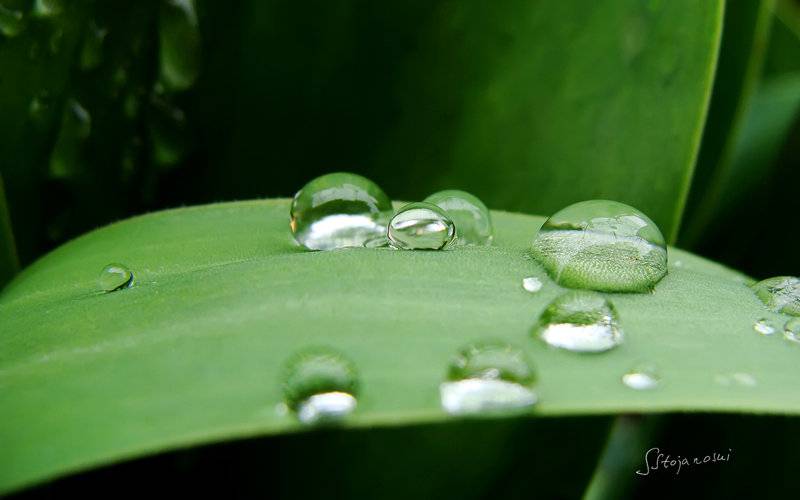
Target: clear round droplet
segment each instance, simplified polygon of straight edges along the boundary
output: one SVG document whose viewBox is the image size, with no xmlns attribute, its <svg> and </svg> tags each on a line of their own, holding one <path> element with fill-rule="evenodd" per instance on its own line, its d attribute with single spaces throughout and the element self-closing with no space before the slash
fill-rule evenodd
<svg viewBox="0 0 800 500">
<path fill-rule="evenodd" d="M 523 289 L 529 292 L 534 293 L 540 291 L 543 285 L 541 281 L 538 277 L 527 277 L 522 280 Z"/>
<path fill-rule="evenodd" d="M 453 415 L 491 415 L 499 413 L 520 412 L 530 408 L 537 402 L 537 396 L 533 389 L 536 378 L 534 370 L 526 355 L 518 348 L 500 342 L 491 342 L 470 345 L 460 350 L 449 366 L 446 380 L 440 386 L 441 405 L 446 412 Z"/>
<path fill-rule="evenodd" d="M 620 327 L 617 313 L 612 303 L 598 293 L 586 291 L 570 291 L 556 298 L 543 312 L 531 333 L 551 346 L 575 352 L 600 352 L 610 350 L 623 342 L 623 333 Z"/>
<path fill-rule="evenodd" d="M 591 200 L 570 205 L 550 217 L 539 231 L 533 243 L 533 255 L 543 265 L 554 280 L 563 286 L 609 292 L 649 292 L 667 274 L 667 249 L 663 236 L 654 222 L 637 209 L 621 203 L 605 200 Z"/>
<path fill-rule="evenodd" d="M 794 318 L 787 321 L 784 326 L 784 338 L 789 341 L 797 343 L 800 343 L 800 318 Z"/>
<path fill-rule="evenodd" d="M 103 268 L 98 279 L 98 283 L 100 290 L 107 292 L 111 292 L 131 287 L 134 281 L 134 275 L 126 266 L 119 264 L 109 264 Z"/>
<path fill-rule="evenodd" d="M 781 276 L 766 279 L 750 286 L 754 293 L 763 302 L 770 311 L 796 316 L 800 316 L 800 278 L 787 276 Z"/>
<path fill-rule="evenodd" d="M 17 36 L 25 29 L 25 21 L 24 14 L 18 10 L 6 7 L 0 3 L 0 34 L 10 38 Z"/>
<path fill-rule="evenodd" d="M 424 202 L 414 202 L 406 205 L 399 210 L 389 222 L 388 233 L 389 242 L 394 248 L 406 250 L 440 250 L 452 242 L 455 236 L 455 227 L 453 222 L 443 210 L 435 205 Z"/>
<path fill-rule="evenodd" d="M 184 90 L 192 86 L 196 80 L 200 70 L 201 50 L 199 26 L 194 0 L 163 0 L 159 12 L 160 72 L 159 79 L 168 90 Z"/>
<path fill-rule="evenodd" d="M 625 386 L 635 390 L 651 390 L 657 388 L 660 382 L 660 377 L 656 369 L 651 365 L 643 365 L 635 368 L 626 373 L 622 377 L 622 381 Z"/>
<path fill-rule="evenodd" d="M 771 335 L 775 333 L 776 329 L 773 324 L 767 318 L 762 318 L 754 322 L 753 328 L 756 332 L 762 335 Z"/>
<path fill-rule="evenodd" d="M 467 192 L 458 190 L 444 190 L 428 196 L 424 201 L 435 205 L 442 209 L 453 222 L 456 229 L 456 238 L 453 244 L 460 245 L 490 245 L 494 237 L 494 231 L 490 212 L 484 203 L 477 197 Z"/>
<path fill-rule="evenodd" d="M 387 195 L 373 182 L 359 175 L 348 173 L 334 173 L 319 177 L 309 182 L 296 194 L 292 202 L 290 214 L 290 229 L 297 243 L 311 250 L 327 250 L 349 247 L 362 247 L 367 242 L 386 235 L 388 221 L 392 212 L 392 204 Z"/>
<path fill-rule="evenodd" d="M 286 405 L 295 413 L 299 421 L 308 425 L 339 422 L 354 411 L 357 405 L 358 376 L 354 364 L 339 353 L 328 349 L 316 349 L 303 352 L 290 359 L 286 366 L 283 378 L 283 392 Z"/>
</svg>

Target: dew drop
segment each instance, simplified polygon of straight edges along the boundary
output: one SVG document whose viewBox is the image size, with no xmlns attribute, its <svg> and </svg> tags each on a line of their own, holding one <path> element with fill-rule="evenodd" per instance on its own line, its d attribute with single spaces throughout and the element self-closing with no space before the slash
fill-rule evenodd
<svg viewBox="0 0 800 500">
<path fill-rule="evenodd" d="M 286 405 L 294 412 L 300 422 L 308 425 L 339 422 L 353 412 L 357 404 L 358 379 L 354 364 L 337 352 L 326 349 L 316 349 L 303 352 L 290 359 L 286 366 L 283 379 L 283 391 Z"/>
<path fill-rule="evenodd" d="M 50 159 L 50 175 L 55 178 L 68 178 L 77 173 L 80 167 L 83 142 L 88 138 L 91 132 L 91 115 L 79 102 L 70 98 L 65 105 L 58 137 Z"/>
<path fill-rule="evenodd" d="M 25 29 L 25 19 L 23 13 L 20 11 L 6 7 L 0 4 L 0 33 L 5 36 L 11 38 L 20 34 Z"/>
<path fill-rule="evenodd" d="M 104 267 L 99 276 L 98 283 L 100 290 L 107 292 L 111 292 L 131 287 L 134 281 L 133 273 L 124 265 L 112 263 Z"/>
<path fill-rule="evenodd" d="M 534 293 L 540 291 L 543 285 L 540 279 L 536 277 L 527 277 L 522 280 L 523 289 L 529 292 Z"/>
<path fill-rule="evenodd" d="M 458 190 L 445 190 L 430 195 L 424 201 L 435 205 L 442 209 L 453 222 L 456 229 L 456 238 L 453 242 L 457 245 L 491 245 L 494 235 L 493 225 L 490 212 L 484 203 L 478 198 L 470 193 Z"/>
<path fill-rule="evenodd" d="M 796 316 L 800 316 L 800 278 L 785 276 L 780 276 L 766 279 L 750 286 L 756 295 L 766 306 L 771 311 Z"/>
<path fill-rule="evenodd" d="M 406 250 L 437 250 L 442 249 L 454 240 L 455 234 L 455 226 L 446 213 L 439 207 L 430 203 L 422 202 L 414 202 L 406 205 L 399 210 L 390 221 L 388 229 L 388 238 L 390 243 L 394 248 Z"/>
<path fill-rule="evenodd" d="M 784 337 L 785 339 L 796 343 L 800 343 L 800 318 L 794 318 L 787 321 L 784 326 Z"/>
<path fill-rule="evenodd" d="M 334 173 L 318 177 L 307 184 L 295 195 L 291 205 L 290 216 L 290 229 L 297 243 L 311 250 L 327 250 L 350 247 L 362 247 L 366 242 L 385 235 L 387 222 L 391 216 L 393 206 L 387 195 L 373 182 L 359 175 L 348 173 Z"/>
<path fill-rule="evenodd" d="M 612 303 L 597 293 L 586 291 L 572 291 L 559 296 L 546 308 L 531 333 L 551 346 L 575 352 L 600 352 L 610 350 L 623 342 L 623 333 L 620 327 L 617 313 Z"/>
<path fill-rule="evenodd" d="M 85 33 L 80 55 L 80 67 L 84 70 L 90 70 L 95 68 L 101 64 L 103 56 L 103 46 L 108 30 L 99 26 L 95 21 L 91 21 Z"/>
<path fill-rule="evenodd" d="M 775 333 L 776 329 L 770 321 L 765 318 L 761 318 L 754 323 L 753 328 L 756 332 L 762 335 L 771 335 Z"/>
<path fill-rule="evenodd" d="M 62 0 L 35 0 L 33 9 L 34 15 L 41 17 L 52 17 L 61 13 L 63 9 Z"/>
<path fill-rule="evenodd" d="M 650 365 L 644 365 L 635 368 L 626 373 L 622 377 L 622 381 L 624 385 L 632 389 L 639 390 L 651 390 L 656 388 L 660 382 L 660 377 L 656 369 Z"/>
<path fill-rule="evenodd" d="M 160 81 L 170 90 L 185 90 L 193 85 L 198 75 L 200 66 L 200 37 L 194 0 L 163 0 L 159 12 L 160 70 Z"/>
<path fill-rule="evenodd" d="M 486 415 L 524 411 L 533 406 L 538 399 L 533 389 L 536 376 L 529 360 L 520 349 L 499 342 L 490 342 L 470 345 L 462 349 L 451 363 L 449 367 L 446 381 L 440 385 L 441 406 L 446 412 L 453 415 Z"/>
<path fill-rule="evenodd" d="M 654 222 L 641 212 L 625 204 L 604 200 L 591 200 L 570 205 L 550 217 L 539 231 L 533 243 L 533 254 L 547 270 L 555 281 L 566 287 L 612 292 L 649 292 L 667 272 L 667 250 L 663 236 Z"/>
</svg>

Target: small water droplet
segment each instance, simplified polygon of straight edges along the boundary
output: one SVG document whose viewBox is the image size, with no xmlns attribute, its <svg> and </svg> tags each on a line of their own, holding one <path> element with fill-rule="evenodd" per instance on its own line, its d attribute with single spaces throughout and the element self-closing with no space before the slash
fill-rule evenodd
<svg viewBox="0 0 800 500">
<path fill-rule="evenodd" d="M 765 318 L 761 318 L 754 323 L 753 328 L 756 332 L 762 335 L 772 335 L 777 330 L 769 320 Z"/>
<path fill-rule="evenodd" d="M 800 316 L 800 278 L 787 276 L 780 276 L 763 280 L 751 286 L 756 295 L 767 307 L 770 311 L 796 316 Z"/>
<path fill-rule="evenodd" d="M 637 390 L 651 390 L 656 388 L 660 382 L 660 377 L 656 369 L 651 365 L 642 365 L 631 370 L 622 376 L 622 381 L 625 386 Z"/>
<path fill-rule="evenodd" d="M 467 192 L 458 190 L 444 190 L 428 196 L 424 201 L 435 205 L 442 209 L 453 222 L 456 229 L 456 238 L 453 242 L 458 245 L 491 245 L 494 235 L 493 225 L 490 212 L 484 203 L 477 197 Z"/>
<path fill-rule="evenodd" d="M 610 350 L 623 342 L 623 333 L 620 327 L 617 313 L 612 303 L 597 293 L 586 291 L 572 291 L 559 296 L 546 308 L 531 333 L 551 346 L 577 352 L 600 352 Z"/>
<path fill-rule="evenodd" d="M 126 266 L 119 264 L 109 264 L 102 269 L 98 280 L 98 284 L 101 290 L 105 292 L 113 292 L 124 288 L 128 288 L 132 286 L 134 281 L 134 275 Z"/>
<path fill-rule="evenodd" d="M 50 175 L 55 178 L 69 178 L 78 172 L 80 167 L 83 142 L 88 138 L 91 132 L 91 115 L 79 102 L 70 98 L 65 105 L 58 137 L 50 159 Z"/>
<path fill-rule="evenodd" d="M 800 318 L 794 318 L 787 321 L 784 326 L 784 337 L 785 339 L 793 342 L 800 343 Z"/>
<path fill-rule="evenodd" d="M 523 279 L 522 284 L 523 288 L 527 291 L 533 293 L 540 291 L 543 285 L 540 279 L 536 277 L 527 277 Z"/>
<path fill-rule="evenodd" d="M 327 250 L 350 247 L 361 247 L 368 241 L 386 234 L 386 224 L 392 212 L 392 205 L 387 195 L 373 182 L 359 175 L 348 173 L 334 173 L 318 177 L 305 185 L 295 196 L 291 204 L 290 217 L 290 229 L 297 243 L 311 250 Z"/>
<path fill-rule="evenodd" d="M 533 243 L 533 254 L 547 270 L 555 281 L 563 286 L 613 292 L 648 292 L 667 274 L 667 250 L 663 236 L 654 222 L 641 212 L 625 204 L 604 200 L 590 200 L 570 205 L 550 217 L 539 231 Z"/>
<path fill-rule="evenodd" d="M 95 21 L 91 21 L 85 33 L 80 55 L 80 67 L 84 70 L 90 70 L 96 68 L 102 62 L 103 54 L 103 44 L 108 33 L 107 29 L 99 26 Z"/>
<path fill-rule="evenodd" d="M 461 350 L 449 366 L 447 380 L 440 385 L 440 393 L 442 408 L 448 413 L 454 415 L 468 415 L 505 413 L 523 411 L 528 409 L 536 403 L 537 396 L 533 389 L 535 378 L 535 373 L 529 360 L 521 350 L 503 343 L 492 342 L 470 345 Z"/>
<path fill-rule="evenodd" d="M 406 205 L 399 210 L 390 221 L 388 229 L 388 236 L 390 243 L 394 248 L 406 250 L 440 250 L 452 242 L 455 236 L 455 226 L 444 211 L 436 205 L 424 202 L 414 202 Z"/>
<path fill-rule="evenodd" d="M 161 3 L 159 16 L 160 66 L 160 79 L 169 90 L 183 90 L 192 86 L 197 78 L 200 67 L 200 37 L 194 0 L 166 0 Z"/>
<path fill-rule="evenodd" d="M 43 17 L 52 17 L 61 13 L 63 9 L 62 0 L 35 0 L 33 11 L 36 16 Z"/>
<path fill-rule="evenodd" d="M 353 412 L 357 404 L 358 379 L 354 364 L 337 352 L 327 349 L 316 349 L 303 352 L 290 359 L 286 366 L 283 381 L 283 389 L 285 401 L 288 407 L 295 412 L 299 421 L 307 425 L 338 422 Z"/>
<path fill-rule="evenodd" d="M 725 386 L 737 385 L 743 387 L 756 387 L 757 382 L 754 376 L 748 373 L 742 372 L 733 372 L 735 373 L 719 374 L 715 375 L 714 379 L 717 384 Z"/>
<path fill-rule="evenodd" d="M 25 29 L 25 20 L 24 15 L 21 11 L 6 7 L 0 4 L 0 33 L 5 36 L 10 38 L 18 35 Z"/>
</svg>

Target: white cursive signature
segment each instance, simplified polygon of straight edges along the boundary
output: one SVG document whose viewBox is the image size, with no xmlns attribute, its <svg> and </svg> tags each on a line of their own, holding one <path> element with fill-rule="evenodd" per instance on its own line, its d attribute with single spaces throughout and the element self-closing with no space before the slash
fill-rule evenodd
<svg viewBox="0 0 800 500">
<path fill-rule="evenodd" d="M 645 471 L 637 470 L 634 472 L 638 475 L 645 476 L 649 475 L 651 471 L 655 471 L 661 469 L 666 470 L 672 468 L 676 468 L 675 473 L 676 475 L 680 473 L 682 467 L 688 467 L 718 462 L 729 462 L 732 454 L 732 450 L 728 448 L 728 453 L 724 454 L 715 452 L 701 457 L 685 457 L 678 455 L 674 456 L 662 453 L 659 447 L 649 448 L 645 455 Z"/>
</svg>

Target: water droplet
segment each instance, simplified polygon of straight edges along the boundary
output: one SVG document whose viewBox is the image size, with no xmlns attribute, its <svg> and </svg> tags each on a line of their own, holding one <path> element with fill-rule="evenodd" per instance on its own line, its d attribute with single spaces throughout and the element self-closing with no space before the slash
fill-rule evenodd
<svg viewBox="0 0 800 500">
<path fill-rule="evenodd" d="M 63 9 L 62 0 L 35 0 L 33 11 L 36 16 L 43 17 L 50 17 L 55 16 L 61 13 Z"/>
<path fill-rule="evenodd" d="M 358 384 L 358 379 L 354 364 L 338 353 L 327 349 L 317 349 L 303 352 L 289 360 L 286 367 L 283 380 L 283 389 L 285 401 L 288 407 L 295 412 L 299 420 L 305 424 L 329 423 L 339 421 L 354 411 L 357 403 L 356 399 Z"/>
<path fill-rule="evenodd" d="M 150 113 L 150 128 L 151 132 L 154 162 L 159 166 L 166 167 L 178 164 L 184 157 L 189 146 L 189 141 L 185 113 L 171 102 L 168 98 L 160 96 L 154 96 L 152 100 L 152 113 Z"/>
<path fill-rule="evenodd" d="M 83 142 L 88 138 L 91 132 L 91 117 L 88 111 L 77 101 L 69 98 L 65 105 L 58 137 L 50 159 L 50 175 L 55 178 L 68 178 L 77 173 L 80 167 Z"/>
<path fill-rule="evenodd" d="M 444 211 L 435 205 L 424 202 L 409 203 L 401 208 L 390 221 L 388 229 L 388 237 L 391 245 L 395 248 L 406 250 L 438 250 L 443 248 L 453 241 L 455 234 L 455 226 Z"/>
<path fill-rule="evenodd" d="M 435 205 L 444 210 L 447 215 L 453 222 L 456 228 L 456 238 L 453 242 L 458 245 L 491 245 L 494 235 L 493 226 L 490 212 L 486 206 L 480 199 L 469 193 L 458 190 L 445 190 L 429 195 L 424 201 Z"/>
<path fill-rule="evenodd" d="M 132 286 L 134 279 L 133 273 L 126 267 L 120 264 L 108 264 L 101 272 L 98 281 L 99 286 L 102 291 L 111 292 L 119 290 L 124 288 L 128 288 Z"/>
<path fill-rule="evenodd" d="M 25 20 L 22 12 L 14 9 L 8 8 L 0 4 L 0 33 L 7 37 L 14 37 L 20 34 L 25 29 Z"/>
<path fill-rule="evenodd" d="M 301 245 L 312 250 L 326 250 L 349 247 L 361 247 L 368 241 L 386 234 L 386 224 L 392 212 L 391 202 L 386 194 L 373 182 L 359 175 L 347 173 L 334 173 L 321 176 L 309 182 L 296 194 L 292 202 L 290 214 L 290 229 L 296 241 Z"/>
<path fill-rule="evenodd" d="M 612 303 L 597 293 L 585 291 L 572 291 L 559 296 L 544 310 L 531 333 L 552 346 L 576 352 L 602 352 L 613 348 L 622 343 L 623 333 L 620 327 L 617 313 Z"/>
<path fill-rule="evenodd" d="M 183 90 L 192 86 L 198 76 L 200 65 L 200 37 L 194 0 L 166 0 L 161 3 L 159 14 L 160 66 L 160 79 L 169 90 Z"/>
<path fill-rule="evenodd" d="M 667 251 L 663 236 L 655 223 L 641 212 L 625 204 L 604 200 L 590 200 L 570 205 L 550 217 L 541 228 L 533 243 L 533 254 L 559 284 L 573 288 L 581 288 L 612 292 L 649 292 L 667 272 Z"/>
<path fill-rule="evenodd" d="M 755 377 L 748 373 L 740 372 L 734 372 L 736 373 L 720 374 L 715 375 L 714 379 L 717 384 L 725 386 L 737 385 L 743 387 L 755 387 L 757 384 Z"/>
<path fill-rule="evenodd" d="M 533 389 L 535 379 L 534 371 L 528 359 L 520 349 L 501 343 L 483 343 L 468 346 L 460 351 L 449 367 L 447 380 L 440 385 L 440 394 L 442 407 L 448 414 L 459 415 L 492 414 L 526 410 L 533 406 L 538 399 Z"/>
<path fill-rule="evenodd" d="M 756 332 L 762 335 L 771 335 L 775 333 L 776 329 L 770 321 L 764 318 L 758 320 L 754 323 L 753 328 Z"/>
<path fill-rule="evenodd" d="M 651 390 L 656 388 L 660 382 L 660 377 L 655 367 L 648 365 L 643 365 L 633 369 L 622 376 L 622 381 L 625 386 L 637 390 Z"/>
<path fill-rule="evenodd" d="M 768 309 L 774 312 L 788 314 L 794 316 L 800 316 L 800 278 L 785 276 L 780 276 L 766 279 L 751 286 L 758 298 L 766 305 Z"/>
<path fill-rule="evenodd" d="M 108 30 L 99 26 L 95 21 L 91 21 L 85 33 L 80 56 L 80 67 L 84 70 L 90 70 L 96 68 L 102 62 L 103 50 L 103 46 Z"/>
<path fill-rule="evenodd" d="M 784 326 L 784 337 L 785 339 L 793 342 L 800 343 L 800 318 L 794 318 L 787 321 Z"/>
<path fill-rule="evenodd" d="M 524 290 L 533 293 L 540 291 L 543 285 L 540 279 L 536 277 L 527 277 L 523 279 L 522 283 Z"/>
</svg>

